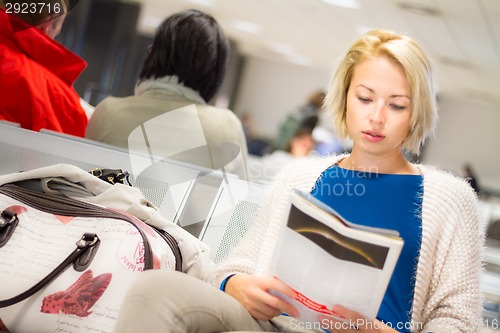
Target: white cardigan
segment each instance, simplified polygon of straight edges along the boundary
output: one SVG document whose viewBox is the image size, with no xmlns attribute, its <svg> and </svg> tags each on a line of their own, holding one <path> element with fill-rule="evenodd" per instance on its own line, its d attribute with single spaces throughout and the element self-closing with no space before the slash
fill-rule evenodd
<svg viewBox="0 0 500 333">
<path fill-rule="evenodd" d="M 480 290 L 480 276 L 482 269 L 482 249 L 484 241 L 484 234 L 479 222 L 476 196 L 470 187 L 461 179 L 432 167 L 417 164 L 423 175 L 422 241 L 416 274 L 415 290 L 412 308 L 411 327 L 412 332 L 461 332 L 466 333 L 477 332 L 481 323 L 482 301 Z M 293 187 L 309 192 L 322 172 L 345 156 L 332 156 L 327 158 L 298 160 L 279 174 L 268 190 L 254 225 L 227 259 L 218 268 L 211 282 L 218 287 L 224 278 L 233 273 L 266 274 L 281 224 L 285 223 L 288 205 L 288 195 Z"/>
</svg>

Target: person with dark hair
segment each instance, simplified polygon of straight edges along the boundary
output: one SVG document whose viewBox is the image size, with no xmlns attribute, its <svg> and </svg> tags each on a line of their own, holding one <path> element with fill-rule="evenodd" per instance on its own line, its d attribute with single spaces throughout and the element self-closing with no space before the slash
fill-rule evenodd
<svg viewBox="0 0 500 333">
<path fill-rule="evenodd" d="M 47 0 L 42 2 L 36 1 L 23 3 L 30 5 L 28 13 L 23 13 L 21 3 L 17 1 L 3 1 L 0 7 L 0 90 L 2 94 L 0 101 L 0 119 L 20 124 L 24 128 L 37 131 L 43 128 L 83 137 L 88 119 L 80 103 L 80 98 L 74 89 L 73 84 L 86 66 L 86 62 L 57 42 L 53 40 L 60 32 L 67 10 L 67 2 L 62 0 Z"/>
<path fill-rule="evenodd" d="M 311 132 L 312 132 L 319 122 L 319 115 L 325 95 L 324 91 L 319 90 L 312 93 L 308 98 L 307 102 L 288 114 L 279 128 L 277 136 L 274 143 L 276 149 L 286 150 L 288 144 L 298 129 L 309 128 Z"/>
<path fill-rule="evenodd" d="M 214 97 L 222 84 L 224 78 L 229 47 L 223 32 L 214 18 L 195 10 L 190 10 L 171 16 L 160 25 L 157 31 L 148 56 L 144 63 L 139 76 L 140 81 L 167 76 L 177 75 L 180 83 L 198 92 L 207 103 Z"/>
<path fill-rule="evenodd" d="M 269 154 L 263 155 L 258 164 L 256 160 L 251 167 L 252 171 L 259 170 L 259 172 L 252 172 L 252 180 L 264 182 L 270 182 L 283 169 L 288 165 L 294 162 L 296 159 L 308 157 L 315 155 L 315 147 L 316 143 L 313 137 L 312 128 L 305 126 L 297 129 L 284 150 L 278 149 Z"/>
<path fill-rule="evenodd" d="M 247 179 L 246 161 L 247 157 L 247 147 L 242 125 L 239 119 L 232 111 L 207 105 L 210 100 L 216 95 L 224 79 L 229 50 L 229 44 L 220 26 L 214 18 L 198 10 L 187 10 L 172 15 L 165 19 L 156 31 L 152 45 L 148 49 L 148 55 L 142 66 L 134 96 L 122 98 L 109 97 L 98 104 L 89 122 L 86 134 L 87 138 L 135 151 L 140 151 L 160 157 L 174 159 L 208 168 L 217 169 L 224 167 L 226 171 L 236 174 L 242 178 Z M 137 133 L 138 128 L 145 128 L 144 132 Z M 194 104 L 195 108 L 187 107 Z"/>
<path fill-rule="evenodd" d="M 483 194 L 481 192 L 481 191 L 476 175 L 470 163 L 465 163 L 463 166 L 463 177 L 472 188 L 477 195 Z"/>
</svg>

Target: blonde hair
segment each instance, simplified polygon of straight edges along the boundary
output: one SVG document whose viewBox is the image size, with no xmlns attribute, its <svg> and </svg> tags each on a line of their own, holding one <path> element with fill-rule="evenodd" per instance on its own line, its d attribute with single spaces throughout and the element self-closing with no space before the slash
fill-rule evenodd
<svg viewBox="0 0 500 333">
<path fill-rule="evenodd" d="M 402 145 L 406 149 L 418 155 L 420 151 L 420 147 L 429 136 L 433 134 L 437 121 L 437 105 L 433 74 L 430 62 L 418 44 L 408 36 L 384 30 L 372 30 L 361 37 L 353 44 L 341 61 L 330 80 L 323 108 L 329 112 L 333 112 L 335 129 L 339 137 L 346 138 L 348 134 L 346 123 L 346 98 L 356 66 L 365 59 L 372 57 L 384 56 L 400 66 L 404 72 L 410 89 L 412 113 L 410 123 L 410 130 Z"/>
</svg>

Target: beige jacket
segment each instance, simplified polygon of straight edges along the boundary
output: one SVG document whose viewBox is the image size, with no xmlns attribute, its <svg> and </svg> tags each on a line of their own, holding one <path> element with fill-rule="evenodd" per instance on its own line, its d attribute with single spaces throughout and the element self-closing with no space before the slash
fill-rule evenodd
<svg viewBox="0 0 500 333">
<path fill-rule="evenodd" d="M 233 173 L 244 179 L 248 179 L 247 164 L 248 155 L 246 141 L 240 120 L 232 111 L 207 105 L 197 92 L 177 83 L 177 77 L 173 76 L 140 82 L 136 89 L 135 95 L 123 98 L 109 97 L 98 104 L 89 121 L 85 136 L 87 138 L 152 156 L 156 159 L 171 159 L 215 170 L 223 168 L 225 172 Z"/>
</svg>

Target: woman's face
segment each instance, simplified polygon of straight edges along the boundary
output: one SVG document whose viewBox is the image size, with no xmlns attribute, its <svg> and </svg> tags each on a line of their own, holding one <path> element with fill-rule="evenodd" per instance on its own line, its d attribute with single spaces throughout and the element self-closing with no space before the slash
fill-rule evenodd
<svg viewBox="0 0 500 333">
<path fill-rule="evenodd" d="M 412 112 L 410 90 L 403 70 L 396 64 L 386 57 L 381 56 L 364 60 L 357 65 L 347 94 L 346 111 L 346 123 L 349 136 L 353 142 L 353 151 L 364 152 L 372 155 L 381 156 L 393 153 L 401 154 L 402 143 L 409 133 L 411 116 Z"/>
</svg>

